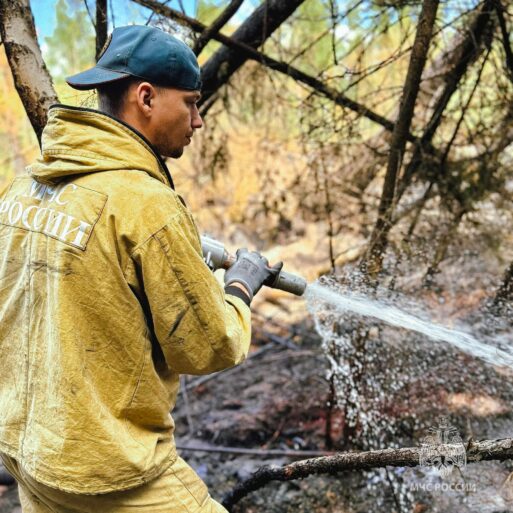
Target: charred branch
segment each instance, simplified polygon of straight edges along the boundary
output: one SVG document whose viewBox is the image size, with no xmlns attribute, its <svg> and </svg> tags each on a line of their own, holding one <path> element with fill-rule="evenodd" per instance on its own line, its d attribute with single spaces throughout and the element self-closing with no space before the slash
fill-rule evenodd
<svg viewBox="0 0 513 513">
<path fill-rule="evenodd" d="M 445 85 L 442 93 L 437 101 L 430 119 L 419 142 L 415 146 L 412 156 L 405 170 L 398 188 L 397 199 L 398 201 L 408 186 L 412 178 L 422 163 L 424 155 L 431 152 L 431 142 L 438 128 L 443 120 L 443 115 L 448 104 L 470 65 L 476 61 L 484 49 L 483 40 L 489 26 L 494 0 L 485 0 L 469 29 L 465 38 L 458 50 L 461 56 L 455 66 L 448 71 L 445 77 Z"/>
<path fill-rule="evenodd" d="M 232 39 L 246 44 L 250 47 L 255 49 L 260 47 L 290 15 L 302 4 L 304 0 L 266 0 L 249 16 L 233 34 Z M 223 85 L 227 82 L 230 77 L 247 61 L 248 57 L 237 50 L 224 45 L 208 60 L 202 68 L 203 86 L 203 97 L 205 101 Z"/>
<path fill-rule="evenodd" d="M 234 505 L 250 493 L 263 487 L 272 481 L 290 481 L 304 478 L 313 474 L 336 474 L 343 471 L 357 471 L 388 467 L 414 467 L 419 465 L 421 453 L 421 447 L 391 449 L 361 452 L 345 452 L 332 456 L 303 460 L 281 467 L 262 467 L 246 480 L 240 483 L 224 497 L 223 505 L 230 511 Z M 508 460 L 513 458 L 513 438 L 486 440 L 477 442 L 469 441 L 466 446 L 466 454 L 467 462 L 474 462 L 495 460 L 500 461 Z M 450 445 L 438 445 L 437 450 L 440 455 L 449 454 L 455 447 Z"/>
<path fill-rule="evenodd" d="M 237 11 L 243 2 L 245 0 L 232 0 L 226 8 L 214 21 L 211 26 L 204 30 L 195 42 L 193 50 L 196 55 L 199 55 L 203 49 L 208 43 L 214 35 L 218 33 Z"/>
</svg>

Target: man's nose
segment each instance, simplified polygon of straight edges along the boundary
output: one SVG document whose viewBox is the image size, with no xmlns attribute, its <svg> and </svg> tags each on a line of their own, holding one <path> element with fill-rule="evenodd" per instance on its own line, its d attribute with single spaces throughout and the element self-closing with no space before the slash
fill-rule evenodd
<svg viewBox="0 0 513 513">
<path fill-rule="evenodd" d="M 195 106 L 193 113 L 193 115 L 191 120 L 191 124 L 192 128 L 197 129 L 202 128 L 203 124 L 203 122 L 197 106 Z"/>
</svg>

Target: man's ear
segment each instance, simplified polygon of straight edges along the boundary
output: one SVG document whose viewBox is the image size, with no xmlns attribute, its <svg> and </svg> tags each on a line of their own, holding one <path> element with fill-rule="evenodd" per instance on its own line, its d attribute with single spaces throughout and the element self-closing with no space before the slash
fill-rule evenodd
<svg viewBox="0 0 513 513">
<path fill-rule="evenodd" d="M 138 108 L 145 117 L 150 117 L 153 110 L 154 100 L 156 92 L 154 87 L 148 82 L 141 82 L 137 87 L 136 92 L 136 96 Z"/>
</svg>

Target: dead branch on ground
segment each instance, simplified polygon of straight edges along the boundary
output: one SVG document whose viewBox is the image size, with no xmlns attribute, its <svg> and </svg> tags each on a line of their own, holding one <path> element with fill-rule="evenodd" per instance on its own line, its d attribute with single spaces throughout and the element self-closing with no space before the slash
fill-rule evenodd
<svg viewBox="0 0 513 513">
<path fill-rule="evenodd" d="M 346 452 L 331 456 L 304 460 L 280 467 L 269 467 L 265 466 L 259 469 L 251 476 L 240 483 L 223 498 L 223 506 L 230 511 L 234 505 L 250 493 L 263 487 L 272 481 L 289 481 L 304 478 L 313 474 L 336 474 L 343 471 L 357 471 L 388 467 L 414 467 L 420 464 L 421 447 L 413 447 L 409 448 L 390 449 L 360 452 Z M 486 440 L 477 442 L 470 440 L 466 445 L 466 454 L 467 462 L 474 462 L 495 460 L 502 461 L 513 459 L 513 438 Z M 437 447 L 437 452 L 442 456 L 454 450 L 454 445 L 442 444 Z"/>
</svg>

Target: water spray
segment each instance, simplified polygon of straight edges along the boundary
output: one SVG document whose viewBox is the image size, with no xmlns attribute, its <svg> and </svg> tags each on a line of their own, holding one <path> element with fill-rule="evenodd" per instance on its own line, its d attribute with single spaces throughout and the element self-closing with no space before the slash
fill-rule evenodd
<svg viewBox="0 0 513 513">
<path fill-rule="evenodd" d="M 461 351 L 492 364 L 513 368 L 513 354 L 495 346 L 492 339 L 488 343 L 479 340 L 470 333 L 438 324 L 428 319 L 424 319 L 403 309 L 379 300 L 345 290 L 338 290 L 321 283 L 309 284 L 305 298 L 309 306 L 309 310 L 315 317 L 317 312 L 325 312 L 330 309 L 342 314 L 350 312 L 359 316 L 373 318 L 386 323 L 391 326 L 406 329 L 418 333 L 436 341 L 446 342 Z"/>
<path fill-rule="evenodd" d="M 201 243 L 204 258 L 208 266 L 214 270 L 221 269 L 228 269 L 235 263 L 236 257 L 228 252 L 222 243 L 214 239 L 207 236 L 201 236 Z M 307 286 L 306 280 L 300 276 L 282 270 L 276 277 L 273 283 L 269 287 L 285 291 L 293 294 L 299 296 L 303 295 Z"/>
</svg>

